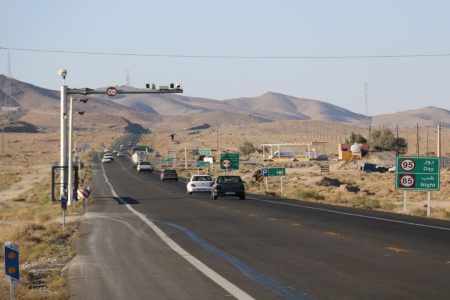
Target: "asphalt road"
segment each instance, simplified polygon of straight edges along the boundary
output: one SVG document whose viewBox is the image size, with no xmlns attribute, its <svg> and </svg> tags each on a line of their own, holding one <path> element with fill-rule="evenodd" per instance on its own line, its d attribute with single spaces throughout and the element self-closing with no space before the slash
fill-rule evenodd
<svg viewBox="0 0 450 300">
<path fill-rule="evenodd" d="M 207 195 L 187 196 L 184 182 L 160 182 L 158 174 L 137 173 L 127 158 L 116 158 L 113 163 L 102 165 L 98 162 L 94 171 L 93 194 L 97 202 L 86 215 L 77 246 L 77 255 L 68 267 L 69 284 L 71 299 L 228 299 L 409 299 L 450 299 L 450 222 L 331 206 L 252 195 L 244 201 L 233 198 L 220 198 L 215 202 Z"/>
</svg>

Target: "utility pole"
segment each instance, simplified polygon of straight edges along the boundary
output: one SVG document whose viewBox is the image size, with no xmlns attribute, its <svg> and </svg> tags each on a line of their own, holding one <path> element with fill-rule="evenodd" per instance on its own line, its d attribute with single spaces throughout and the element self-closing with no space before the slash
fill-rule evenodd
<svg viewBox="0 0 450 300">
<path fill-rule="evenodd" d="M 67 165 L 67 142 L 68 144 L 67 135 L 67 129 L 68 131 L 67 124 L 68 123 L 67 116 L 67 95 L 66 91 L 67 87 L 65 84 L 65 80 L 67 75 L 67 69 L 61 69 L 57 72 L 63 79 L 63 83 L 61 87 L 60 102 L 60 161 L 59 166 L 61 167 L 60 180 L 60 197 L 67 196 L 67 191 L 66 186 L 68 178 L 67 177 L 67 173 L 65 169 Z"/>
<path fill-rule="evenodd" d="M 217 154 L 220 155 L 219 142 L 219 125 L 217 128 L 217 139 L 216 144 Z"/>
<path fill-rule="evenodd" d="M 418 156 L 420 155 L 419 150 L 419 124 L 417 124 L 416 127 L 416 155 Z"/>
<path fill-rule="evenodd" d="M 440 122 L 437 126 L 437 157 L 441 157 L 441 125 Z"/>
</svg>

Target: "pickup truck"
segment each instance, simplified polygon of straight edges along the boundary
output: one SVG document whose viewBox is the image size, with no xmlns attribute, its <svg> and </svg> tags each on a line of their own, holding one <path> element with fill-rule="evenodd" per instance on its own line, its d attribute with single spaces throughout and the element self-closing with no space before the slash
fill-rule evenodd
<svg viewBox="0 0 450 300">
<path fill-rule="evenodd" d="M 136 169 L 137 169 L 137 172 L 146 171 L 152 172 L 154 169 L 152 164 L 148 161 L 143 161 L 139 162 Z"/>
</svg>

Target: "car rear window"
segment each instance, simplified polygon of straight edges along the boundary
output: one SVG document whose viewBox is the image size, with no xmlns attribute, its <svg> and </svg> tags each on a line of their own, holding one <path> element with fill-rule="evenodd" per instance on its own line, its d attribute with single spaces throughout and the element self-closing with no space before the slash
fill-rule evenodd
<svg viewBox="0 0 450 300">
<path fill-rule="evenodd" d="M 176 170 L 164 170 L 164 173 L 167 174 L 176 174 Z"/>
<path fill-rule="evenodd" d="M 241 178 L 238 176 L 220 176 L 217 181 L 220 182 L 231 183 L 235 183 L 242 182 Z"/>
<path fill-rule="evenodd" d="M 194 176 L 193 179 L 193 181 L 212 181 L 212 178 L 209 176 Z"/>
<path fill-rule="evenodd" d="M 140 165 L 150 165 L 150 162 L 141 162 Z"/>
</svg>

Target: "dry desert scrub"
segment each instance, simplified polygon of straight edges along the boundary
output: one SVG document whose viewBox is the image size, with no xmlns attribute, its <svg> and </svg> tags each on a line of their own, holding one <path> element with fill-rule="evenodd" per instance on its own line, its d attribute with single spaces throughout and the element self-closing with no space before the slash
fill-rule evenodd
<svg viewBox="0 0 450 300">
<path fill-rule="evenodd" d="M 7 134 L 5 136 L 5 152 L 0 157 L 0 193 L 5 196 L 0 199 L 0 247 L 8 240 L 18 244 L 20 252 L 20 274 L 21 280 L 16 289 L 17 299 L 33 300 L 38 299 L 67 299 L 68 295 L 64 277 L 61 272 L 66 263 L 74 256 L 73 244 L 79 225 L 78 221 L 67 222 L 65 228 L 62 227 L 62 214 L 59 203 L 51 204 L 50 193 L 50 170 L 51 162 L 56 161 L 59 153 L 58 135 L 53 133 L 25 134 Z M 86 186 L 90 183 L 92 175 L 89 165 L 92 157 L 92 152 L 85 152 L 81 157 L 85 164 L 85 168 L 80 171 L 80 179 Z M 99 135 L 96 139 L 94 133 L 90 138 L 95 141 L 91 143 L 91 149 L 95 147 L 99 149 L 116 139 L 111 135 Z M 0 276 L 0 299 L 9 299 L 9 285 L 3 276 Z M 70 207 L 68 211 L 68 216 L 75 216 L 84 213 L 80 205 L 78 208 Z M 4 270 L 4 253 L 0 250 L 0 269 Z"/>
</svg>

